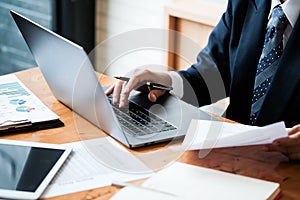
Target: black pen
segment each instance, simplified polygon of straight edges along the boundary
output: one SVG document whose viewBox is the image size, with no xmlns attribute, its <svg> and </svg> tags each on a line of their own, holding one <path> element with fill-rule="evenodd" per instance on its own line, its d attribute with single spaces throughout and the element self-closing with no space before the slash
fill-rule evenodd
<svg viewBox="0 0 300 200">
<path fill-rule="evenodd" d="M 149 81 L 146 81 L 143 83 L 152 89 L 169 90 L 167 91 L 174 89 L 170 86 L 161 84 Z M 113 76 L 117 79 L 125 81 L 129 82 L 128 81 L 131 79 L 127 77 L 117 76 Z"/>
</svg>

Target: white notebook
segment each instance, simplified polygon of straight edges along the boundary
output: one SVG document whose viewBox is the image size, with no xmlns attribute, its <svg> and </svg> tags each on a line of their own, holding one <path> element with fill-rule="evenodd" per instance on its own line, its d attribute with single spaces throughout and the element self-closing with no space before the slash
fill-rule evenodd
<svg viewBox="0 0 300 200">
<path fill-rule="evenodd" d="M 205 168 L 186 164 L 178 162 L 176 162 L 170 166 L 163 169 L 154 175 L 149 179 L 140 187 L 127 187 L 123 189 L 115 195 L 114 200 L 129 199 L 138 199 L 145 195 L 146 195 L 147 199 L 160 199 L 158 195 L 161 195 L 161 199 L 170 199 L 174 200 L 183 199 L 195 200 L 197 199 L 214 200 L 219 199 L 242 200 L 278 199 L 280 195 L 279 183 L 276 183 L 242 176 Z"/>
</svg>

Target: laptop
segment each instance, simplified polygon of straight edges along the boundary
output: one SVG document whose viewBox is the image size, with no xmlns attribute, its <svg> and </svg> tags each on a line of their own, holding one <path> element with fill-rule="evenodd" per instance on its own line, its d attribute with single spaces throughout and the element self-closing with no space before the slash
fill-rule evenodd
<svg viewBox="0 0 300 200">
<path fill-rule="evenodd" d="M 56 98 L 61 102 L 86 119 L 129 148 L 134 148 L 153 144 L 183 137 L 187 130 L 191 119 L 199 119 L 216 120 L 215 118 L 201 111 L 195 107 L 182 101 L 171 95 L 166 95 L 159 99 L 157 103 L 152 104 L 142 92 L 135 95 L 131 95 L 128 105 L 123 109 L 119 109 L 117 105 L 111 105 L 111 98 L 106 96 L 87 54 L 82 47 L 45 28 L 38 24 L 15 12 L 11 11 L 13 17 L 36 62 L 40 68 L 45 79 Z"/>
</svg>

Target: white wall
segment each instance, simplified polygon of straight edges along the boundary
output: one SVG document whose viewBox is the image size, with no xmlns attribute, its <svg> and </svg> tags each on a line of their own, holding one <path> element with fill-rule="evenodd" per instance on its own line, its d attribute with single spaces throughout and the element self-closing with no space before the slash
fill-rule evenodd
<svg viewBox="0 0 300 200">
<path fill-rule="evenodd" d="M 97 0 L 97 21 L 96 28 L 98 32 L 96 40 L 99 42 L 107 38 L 115 35 L 124 32 L 136 29 L 145 28 L 164 28 L 164 6 L 173 0 Z"/>
<path fill-rule="evenodd" d="M 126 35 L 129 31 L 147 28 L 157 28 L 164 29 L 165 25 L 164 6 L 167 4 L 172 2 L 172 0 L 97 0 L 96 5 L 97 3 L 96 36 L 96 43 L 102 45 L 104 40 L 114 40 L 114 37 L 118 37 L 123 34 Z M 133 52 L 129 52 L 125 55 L 120 55 L 119 59 L 114 59 L 114 63 L 105 63 L 107 62 L 102 60 L 110 56 L 111 54 L 115 52 L 117 47 L 111 47 L 106 49 L 106 51 L 101 51 L 101 55 L 97 55 L 97 63 L 96 70 L 103 72 L 105 67 L 108 67 L 102 65 L 109 65 L 109 69 L 105 68 L 105 73 L 110 75 L 123 74 L 135 67 L 146 65 L 165 65 L 166 61 L 165 54 L 160 51 L 146 50 L 136 50 Z"/>
<path fill-rule="evenodd" d="M 97 8 L 96 31 L 96 41 L 100 50 L 96 52 L 97 63 L 95 67 L 97 71 L 110 75 L 121 75 L 136 67 L 143 66 L 151 67 L 151 69 L 160 70 L 168 70 L 167 61 L 167 53 L 159 50 L 151 50 L 139 49 L 125 53 L 124 52 L 116 58 L 116 52 L 118 52 L 119 48 L 124 48 L 124 45 L 128 45 L 128 41 L 110 44 L 109 42 L 114 41 L 120 36 L 128 34 L 129 31 L 142 29 L 145 28 L 151 28 L 166 29 L 166 22 L 164 10 L 164 6 L 175 1 L 185 1 L 183 0 L 97 0 L 96 3 Z M 226 4 L 227 0 L 198 0 L 201 1 L 208 1 L 220 4 Z M 167 40 L 161 41 L 162 45 L 167 47 Z M 135 39 L 140 39 L 148 40 L 151 35 L 150 36 L 138 38 Z M 158 39 L 163 40 L 165 36 L 163 36 Z"/>
</svg>

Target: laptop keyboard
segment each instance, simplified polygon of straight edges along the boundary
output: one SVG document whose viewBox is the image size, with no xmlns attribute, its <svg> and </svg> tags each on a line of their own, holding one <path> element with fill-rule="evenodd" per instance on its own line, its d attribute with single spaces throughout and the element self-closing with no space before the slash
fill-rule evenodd
<svg viewBox="0 0 300 200">
<path fill-rule="evenodd" d="M 111 96 L 107 98 L 111 104 L 114 111 L 123 129 L 128 133 L 134 135 L 140 136 L 144 136 L 149 134 L 160 133 L 167 131 L 174 130 L 177 128 L 165 120 L 164 120 L 158 116 L 152 113 L 135 103 L 131 101 L 129 101 L 129 102 L 125 108 L 119 108 L 119 106 L 115 104 L 112 104 L 112 98 Z"/>
</svg>

